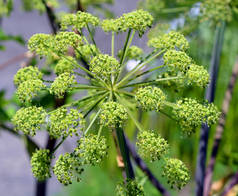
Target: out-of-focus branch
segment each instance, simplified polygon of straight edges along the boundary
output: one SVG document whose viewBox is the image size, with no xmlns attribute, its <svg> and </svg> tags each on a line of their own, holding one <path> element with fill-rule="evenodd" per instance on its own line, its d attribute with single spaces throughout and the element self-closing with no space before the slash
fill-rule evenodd
<svg viewBox="0 0 238 196">
<path fill-rule="evenodd" d="M 222 113 L 220 118 L 216 129 L 216 133 L 214 139 L 211 156 L 208 166 L 206 170 L 206 174 L 204 184 L 204 196 L 208 196 L 210 191 L 212 178 L 215 164 L 216 159 L 221 141 L 224 130 L 226 118 L 229 108 L 229 107 L 232 97 L 233 92 L 238 75 L 238 58 L 233 68 L 232 74 L 226 91 L 224 100 L 223 101 L 222 109 Z"/>
<path fill-rule="evenodd" d="M 150 170 L 144 162 L 137 153 L 135 147 L 126 136 L 126 142 L 131 155 L 133 159 L 136 164 L 147 176 L 149 180 L 162 195 L 166 196 L 170 196 L 170 194 L 157 179 Z"/>
<path fill-rule="evenodd" d="M 59 22 L 58 24 L 56 16 L 52 8 L 49 6 L 48 5 L 45 0 L 42 0 L 43 5 L 44 4 L 48 18 L 50 24 L 52 29 L 53 33 L 56 34 L 60 27 Z"/>
<path fill-rule="evenodd" d="M 85 11 L 82 5 L 81 0 L 77 0 L 77 4 L 76 11 L 80 11 L 84 12 Z"/>
<path fill-rule="evenodd" d="M 225 22 L 221 22 L 223 23 L 219 26 L 217 26 L 215 38 L 215 42 L 213 48 L 213 55 L 212 53 L 210 72 L 211 81 L 206 91 L 206 95 L 205 98 L 209 101 L 207 102 L 212 102 L 214 101 L 216 86 L 217 79 L 219 68 L 220 63 L 220 59 L 223 43 L 225 28 Z M 203 196 L 204 190 L 204 182 L 206 166 L 207 149 L 208 143 L 209 131 L 209 127 L 205 124 L 203 124 L 200 133 L 199 149 L 197 158 L 196 173 L 196 196 Z"/>
<path fill-rule="evenodd" d="M 224 190 L 221 194 L 220 196 L 226 196 L 231 190 L 234 186 L 238 184 L 238 171 L 231 179 L 229 183 L 224 189 Z"/>
</svg>

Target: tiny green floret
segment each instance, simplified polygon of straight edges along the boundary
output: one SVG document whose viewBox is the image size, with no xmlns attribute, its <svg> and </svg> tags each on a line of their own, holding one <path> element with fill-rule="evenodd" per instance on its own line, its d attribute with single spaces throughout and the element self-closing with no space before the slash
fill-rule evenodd
<svg viewBox="0 0 238 196">
<path fill-rule="evenodd" d="M 97 26 L 99 23 L 99 19 L 91 14 L 86 12 L 79 11 L 75 14 L 65 14 L 62 19 L 61 24 L 61 28 L 64 30 L 68 28 L 70 26 L 74 26 L 72 27 L 81 31 L 82 28 L 87 27 L 88 24 L 90 24 L 94 26 Z"/>
<path fill-rule="evenodd" d="M 126 182 L 122 182 L 117 185 L 116 188 L 116 196 L 144 196 L 145 194 L 143 187 L 135 180 L 130 179 L 126 179 Z"/>
<path fill-rule="evenodd" d="M 41 56 L 48 56 L 50 53 L 53 46 L 53 36 L 48 34 L 38 33 L 40 34 L 36 34 L 31 37 L 28 42 L 28 48 L 31 52 L 35 52 L 37 54 Z"/>
<path fill-rule="evenodd" d="M 29 66 L 27 67 L 26 67 L 19 69 L 17 73 L 15 74 L 14 79 L 14 83 L 17 87 L 18 86 L 22 83 L 28 80 L 33 80 L 37 79 L 42 80 L 42 78 L 43 74 L 41 73 L 37 67 Z"/>
<path fill-rule="evenodd" d="M 174 71 L 179 71 L 183 73 L 187 73 L 185 72 L 190 68 L 188 67 L 192 64 L 192 60 L 185 52 L 181 51 L 172 50 L 168 50 L 164 55 L 163 57 L 164 61 L 164 64 L 168 66 L 169 70 Z"/>
<path fill-rule="evenodd" d="M 121 30 L 124 31 L 128 29 L 132 29 L 136 31 L 138 31 L 139 35 L 142 36 L 146 30 L 146 29 L 151 27 L 153 22 L 153 18 L 151 14 L 148 12 L 141 9 L 135 11 L 123 14 L 122 18 L 124 23 Z"/>
<path fill-rule="evenodd" d="M 81 180 L 79 176 L 83 171 L 81 164 L 77 159 L 72 153 L 66 153 L 63 155 L 61 154 L 55 164 L 53 168 L 53 171 L 59 182 L 66 186 L 70 184 L 72 184 L 72 181 L 75 177 L 77 181 L 79 181 Z"/>
<path fill-rule="evenodd" d="M 137 136 L 137 141 L 136 146 L 137 144 L 139 154 L 144 158 L 148 159 L 153 162 L 154 161 L 160 160 L 168 151 L 169 146 L 166 140 L 159 135 L 159 134 L 154 131 L 148 130 L 150 131 L 146 131 L 140 132 Z"/>
<path fill-rule="evenodd" d="M 83 43 L 82 37 L 79 35 L 73 32 L 59 32 L 54 36 L 54 40 L 53 41 L 54 45 L 52 49 L 53 52 L 61 54 L 61 53 L 65 54 L 68 51 L 69 47 L 77 48 L 78 45 L 82 45 Z"/>
<path fill-rule="evenodd" d="M 45 123 L 46 116 L 47 114 L 43 108 L 41 107 L 32 106 L 30 107 L 22 108 L 18 110 L 14 116 L 13 115 L 12 121 L 15 127 L 14 129 L 17 131 L 20 130 L 25 134 L 28 135 L 33 136 L 36 134 L 36 130 L 39 130 L 41 126 L 41 125 Z"/>
<path fill-rule="evenodd" d="M 57 109 L 50 114 L 49 123 L 49 130 L 48 130 L 51 137 L 56 138 L 63 137 L 72 136 L 73 134 L 78 135 L 78 129 L 84 127 L 85 122 L 83 118 L 83 115 L 75 109 L 71 109 L 70 108 L 69 113 L 66 108 L 61 108 Z"/>
<path fill-rule="evenodd" d="M 189 44 L 185 37 L 180 33 L 178 32 L 172 31 L 167 34 L 164 34 L 158 37 L 154 37 L 152 38 L 148 41 L 148 45 L 158 49 L 166 49 L 168 50 L 173 49 L 173 50 L 177 49 L 182 51 L 186 51 L 189 47 Z"/>
<path fill-rule="evenodd" d="M 71 89 L 69 88 L 74 84 L 76 84 L 75 76 L 70 74 L 70 73 L 65 72 L 67 73 L 60 74 L 54 81 L 51 86 L 49 90 L 50 92 L 50 93 L 62 98 L 67 91 Z"/>
<path fill-rule="evenodd" d="M 146 86 L 148 87 L 143 87 L 138 89 L 136 93 L 135 98 L 136 100 L 143 109 L 147 111 L 157 110 L 158 111 L 162 108 L 166 99 L 166 97 L 162 90 L 160 88 L 156 87 Z"/>
<path fill-rule="evenodd" d="M 126 118 L 128 117 L 127 112 L 123 105 L 120 104 L 116 102 L 112 102 L 106 102 L 102 104 L 101 108 L 102 110 L 100 114 L 100 124 L 101 124 L 108 127 L 122 126 L 123 122 L 128 119 Z"/>
<path fill-rule="evenodd" d="M 187 98 L 185 98 L 185 99 L 177 101 L 176 105 L 173 109 L 173 113 L 178 120 L 178 122 L 181 127 L 183 131 L 186 135 L 189 135 L 194 132 L 196 127 L 200 126 L 203 123 L 207 123 L 209 127 L 210 126 L 215 123 L 216 123 L 219 118 L 220 113 L 215 105 L 207 103 L 203 104 L 198 103 L 195 99 Z"/>
<path fill-rule="evenodd" d="M 186 74 L 186 77 L 188 81 L 188 84 L 194 84 L 199 87 L 204 88 L 209 84 L 210 80 L 209 74 L 207 70 L 202 66 L 197 66 L 199 65 L 191 64 Z"/>
<path fill-rule="evenodd" d="M 186 185 L 190 179 L 190 177 L 188 169 L 184 163 L 181 160 L 173 158 L 167 158 L 163 167 L 163 176 L 165 176 L 167 178 L 168 182 L 171 186 L 171 188 L 178 187 L 176 188 L 180 189 Z"/>
<path fill-rule="evenodd" d="M 73 57 L 69 56 L 68 57 L 69 60 L 64 59 L 60 59 L 56 65 L 55 68 L 55 73 L 58 75 L 68 72 L 66 73 L 72 73 L 74 68 L 74 64 L 77 64 L 77 62 Z"/>
<path fill-rule="evenodd" d="M 78 146 L 75 150 L 75 153 L 80 157 L 78 158 L 82 159 L 82 164 L 85 165 L 87 164 L 90 165 L 94 166 L 100 164 L 102 161 L 107 155 L 107 150 L 108 148 L 105 137 L 102 136 L 98 138 L 97 135 L 94 135 L 90 134 L 83 137 L 79 140 L 78 141 Z"/>
<path fill-rule="evenodd" d="M 16 94 L 19 100 L 23 103 L 30 103 L 35 96 L 37 96 L 37 95 L 40 91 L 46 87 L 43 83 L 42 80 L 36 79 L 34 80 L 28 80 L 20 84 L 17 90 Z"/>
<path fill-rule="evenodd" d="M 51 177 L 50 166 L 51 162 L 51 158 L 50 151 L 47 149 L 39 149 L 34 152 L 32 156 L 31 161 L 32 172 L 35 178 L 40 181 L 43 181 Z"/>
<path fill-rule="evenodd" d="M 90 63 L 90 70 L 98 77 L 100 77 L 104 79 L 105 80 L 109 80 L 112 74 L 116 74 L 119 70 L 120 66 L 119 62 L 114 58 L 108 55 L 104 54 L 99 54 L 92 59 Z"/>
</svg>

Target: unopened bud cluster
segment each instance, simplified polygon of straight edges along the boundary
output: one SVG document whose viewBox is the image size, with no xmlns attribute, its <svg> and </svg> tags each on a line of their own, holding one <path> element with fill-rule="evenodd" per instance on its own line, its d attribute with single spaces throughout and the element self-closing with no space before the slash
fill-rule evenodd
<svg viewBox="0 0 238 196">
<path fill-rule="evenodd" d="M 143 187 L 139 184 L 138 183 L 136 180 L 128 179 L 127 178 L 126 182 L 122 182 L 117 185 L 116 190 L 116 196 L 143 196 L 145 195 Z"/>
<path fill-rule="evenodd" d="M 154 161 L 159 160 L 167 153 L 169 146 L 167 142 L 167 141 L 154 131 L 149 130 L 147 131 L 139 132 L 139 134 L 137 136 L 137 145 L 139 153 L 142 157 L 151 160 L 149 161 Z"/>
<path fill-rule="evenodd" d="M 157 110 L 158 111 L 163 107 L 164 103 L 165 99 L 166 101 L 166 97 L 165 95 L 161 89 L 157 87 L 153 87 L 149 86 L 148 87 L 140 88 L 137 91 L 135 97 L 136 100 L 143 109 L 147 111 Z"/>
</svg>

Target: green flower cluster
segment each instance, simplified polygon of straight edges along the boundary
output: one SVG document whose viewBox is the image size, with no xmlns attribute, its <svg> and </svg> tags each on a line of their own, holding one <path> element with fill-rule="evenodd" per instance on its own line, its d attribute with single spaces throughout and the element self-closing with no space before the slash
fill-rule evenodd
<svg viewBox="0 0 238 196">
<path fill-rule="evenodd" d="M 37 79 L 35 80 L 28 80 L 20 84 L 18 88 L 16 94 L 20 101 L 24 103 L 28 103 L 32 101 L 33 97 L 37 96 L 38 92 L 42 90 L 42 89 L 46 87 L 43 83 L 42 80 Z"/>
<path fill-rule="evenodd" d="M 169 51 L 166 51 L 163 57 L 164 63 L 169 69 L 170 70 L 174 72 L 179 71 L 183 73 L 184 73 L 188 70 L 190 65 L 191 65 L 192 61 L 192 60 L 185 52 L 181 51 L 171 50 L 167 50 Z"/>
<path fill-rule="evenodd" d="M 148 12 L 141 9 L 139 10 L 138 10 L 124 14 L 120 17 L 116 19 L 107 19 L 102 21 L 101 25 L 102 29 L 106 32 L 111 31 L 116 32 L 125 31 L 128 29 L 132 29 L 138 32 L 141 37 L 149 26 L 149 28 L 151 27 L 153 22 L 153 18 Z"/>
<path fill-rule="evenodd" d="M 205 123 L 209 126 L 210 126 L 215 123 L 216 123 L 219 118 L 220 113 L 215 105 L 211 103 L 212 104 L 204 103 L 206 104 L 201 104 L 196 101 L 196 100 L 189 98 L 185 98 L 185 99 L 177 101 L 176 105 L 173 108 L 173 113 L 178 120 L 178 122 L 182 129 L 186 135 L 189 135 L 194 132 L 195 128 L 199 126 L 203 123 Z"/>
<path fill-rule="evenodd" d="M 232 2 L 234 2 L 234 0 L 206 0 L 202 3 L 201 7 L 201 11 L 202 11 L 201 15 L 202 20 L 208 20 L 218 23 L 222 21 L 226 21 L 229 22 L 231 21 L 233 16 L 232 15 Z"/>
<path fill-rule="evenodd" d="M 102 136 L 98 138 L 96 135 L 94 135 L 90 134 L 83 137 L 79 140 L 78 141 L 78 146 L 75 150 L 75 152 L 80 159 L 82 159 L 82 164 L 84 165 L 88 164 L 94 166 L 100 164 L 107 154 L 107 151 L 108 147 L 106 143 L 106 139 Z"/>
<path fill-rule="evenodd" d="M 143 50 L 140 48 L 136 46 L 131 46 L 127 51 L 126 57 L 129 59 L 139 59 L 143 53 Z M 121 49 L 118 53 L 118 57 L 121 58 L 123 52 Z"/>
<path fill-rule="evenodd" d="M 135 98 L 136 100 L 143 109 L 147 111 L 157 110 L 158 111 L 162 108 L 166 99 L 166 97 L 162 90 L 160 88 L 156 87 L 146 86 L 148 87 L 140 88 L 138 89 L 136 93 Z"/>
<path fill-rule="evenodd" d="M 78 126 L 83 127 L 84 127 L 85 121 L 83 118 L 83 115 L 75 109 L 70 109 L 70 111 L 68 113 L 66 108 L 60 107 L 62 108 L 57 109 L 51 113 L 49 119 L 50 123 L 49 130 L 48 130 L 51 137 L 56 138 L 63 137 L 67 137 L 68 135 L 72 136 L 73 134 L 78 135 L 77 130 L 78 132 Z"/>
<path fill-rule="evenodd" d="M 32 172 L 35 178 L 40 181 L 43 181 L 51 177 L 50 167 L 51 161 L 50 151 L 47 149 L 39 149 L 34 152 L 31 158 L 31 162 Z"/>
<path fill-rule="evenodd" d="M 41 107 L 32 106 L 30 107 L 22 108 L 18 110 L 14 116 L 13 115 L 12 121 L 15 127 L 15 130 L 21 130 L 24 134 L 28 135 L 33 136 L 36 134 L 36 130 L 39 130 L 41 125 L 45 123 L 45 119 L 47 114 L 43 108 Z"/>
<path fill-rule="evenodd" d="M 55 67 L 55 73 L 58 75 L 68 72 L 66 73 L 72 73 L 74 68 L 74 64 L 77 64 L 77 62 L 73 57 L 69 56 L 68 57 L 67 56 L 68 60 L 64 59 L 60 59 L 57 63 Z"/>
<path fill-rule="evenodd" d="M 34 34 L 28 41 L 28 48 L 31 52 L 35 52 L 37 54 L 41 56 L 48 56 L 50 54 L 51 50 L 52 47 L 53 49 L 53 36 L 48 34 L 38 33 L 40 34 Z"/>
<path fill-rule="evenodd" d="M 182 51 L 186 51 L 189 47 L 189 44 L 185 37 L 180 33 L 179 32 L 171 31 L 167 34 L 164 34 L 160 36 L 151 38 L 148 42 L 148 45 L 155 48 L 159 49 L 163 49 L 172 50 L 178 49 Z"/>
<path fill-rule="evenodd" d="M 71 73 L 66 72 L 66 73 L 61 74 L 56 78 L 55 79 L 51 86 L 49 90 L 51 94 L 53 94 L 61 98 L 62 98 L 67 90 L 70 90 L 70 87 L 74 84 L 76 84 L 75 76 L 70 74 Z"/>
<path fill-rule="evenodd" d="M 18 86 L 22 83 L 28 80 L 35 80 L 37 79 L 42 80 L 42 78 L 43 74 L 41 73 L 37 67 L 29 66 L 27 67 L 26 67 L 19 69 L 17 73 L 15 74 L 14 79 L 14 83 L 17 87 Z"/>
<path fill-rule="evenodd" d="M 83 43 L 82 37 L 79 35 L 73 32 L 59 32 L 54 36 L 54 40 L 53 41 L 54 45 L 52 49 L 57 53 L 61 53 L 65 54 L 68 50 L 70 46 L 71 47 L 75 48 L 79 45 L 82 45 Z"/>
<path fill-rule="evenodd" d="M 90 69 L 96 76 L 104 79 L 105 80 L 109 80 L 112 74 L 114 74 L 118 72 L 120 67 L 120 65 L 118 61 L 114 58 L 106 54 L 99 54 L 92 59 L 90 63 Z"/>
<path fill-rule="evenodd" d="M 74 29 L 77 29 L 81 31 L 82 28 L 87 27 L 88 24 L 90 24 L 94 26 L 97 26 L 99 23 L 99 19 L 91 14 L 90 13 L 78 11 L 76 14 L 65 14 L 62 18 L 61 23 L 61 27 L 64 31 L 65 30 L 70 26 L 73 26 Z"/>
<path fill-rule="evenodd" d="M 176 188 L 180 189 L 185 186 L 188 182 L 190 178 L 188 169 L 187 168 L 183 162 L 178 159 L 170 158 L 168 159 L 166 159 L 165 162 L 166 162 L 163 168 L 163 176 L 165 176 L 168 180 L 168 184 L 172 185 L 171 186 L 171 188 L 178 187 Z"/>
<path fill-rule="evenodd" d="M 60 155 L 53 168 L 53 171 L 57 178 L 59 182 L 65 185 L 73 184 L 72 183 L 72 181 L 75 177 L 77 181 L 81 180 L 79 176 L 83 171 L 83 170 L 80 163 L 74 155 L 70 153 L 65 153 L 64 155 Z"/>
<path fill-rule="evenodd" d="M 36 54 L 46 56 L 53 55 L 64 54 L 68 51 L 69 47 L 71 47 L 75 48 L 79 45 L 83 45 L 82 37 L 79 35 L 73 32 L 60 32 L 54 36 L 46 34 L 36 34 L 31 37 L 28 42 L 28 48 L 31 52 L 35 52 Z"/>
<path fill-rule="evenodd" d="M 154 161 L 159 160 L 167 153 L 169 146 L 167 142 L 167 141 L 154 131 L 142 131 L 144 132 L 139 132 L 139 134 L 137 136 L 137 141 L 136 146 L 137 144 L 139 154 L 144 158 L 146 158 L 153 162 Z"/>
<path fill-rule="evenodd" d="M 197 65 L 193 64 L 192 63 L 189 67 L 188 71 L 187 71 L 185 76 L 189 85 L 191 85 L 193 84 L 198 86 L 204 88 L 209 84 L 210 80 L 209 74 L 207 70 L 202 66 Z"/>
<path fill-rule="evenodd" d="M 116 188 L 116 196 L 143 196 L 145 195 L 144 190 L 142 186 L 138 184 L 136 180 L 127 179 L 125 183 L 123 182 L 119 183 Z"/>
<path fill-rule="evenodd" d="M 123 122 L 128 119 L 126 118 L 128 117 L 127 112 L 123 105 L 120 104 L 116 102 L 112 102 L 106 102 L 102 104 L 101 108 L 102 110 L 100 114 L 100 124 L 101 124 L 108 127 L 122 126 Z"/>
</svg>

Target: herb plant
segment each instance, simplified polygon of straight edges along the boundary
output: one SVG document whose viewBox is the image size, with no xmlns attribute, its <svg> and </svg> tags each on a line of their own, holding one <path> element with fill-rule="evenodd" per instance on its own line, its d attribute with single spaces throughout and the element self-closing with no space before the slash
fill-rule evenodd
<svg viewBox="0 0 238 196">
<path fill-rule="evenodd" d="M 167 34 L 151 38 L 147 43 L 153 49 L 148 55 L 144 54 L 143 50 L 132 44 L 133 38 L 137 32 L 140 38 L 153 23 L 153 17 L 143 9 L 124 14 L 119 18 L 101 20 L 91 14 L 79 11 L 75 14 L 65 14 L 61 21 L 61 31 L 55 35 L 45 34 L 36 34 L 31 37 L 28 43 L 29 50 L 42 57 L 56 61 L 55 72 L 56 78 L 52 81 L 47 79 L 37 67 L 30 66 L 20 69 L 14 77 L 14 82 L 17 87 L 16 93 L 22 104 L 22 108 L 18 110 L 12 120 L 15 126 L 16 131 L 20 131 L 30 136 L 35 136 L 38 130 L 45 128 L 51 137 L 59 140 L 58 144 L 51 153 L 46 149 L 39 149 L 34 152 L 31 161 L 33 175 L 39 180 L 45 180 L 51 176 L 52 171 L 60 182 L 65 185 L 71 184 L 73 179 L 80 181 L 80 176 L 86 165 L 99 165 L 107 155 L 108 145 L 102 131 L 108 131 L 117 136 L 115 142 L 119 149 L 119 153 L 122 158 L 127 179 L 126 183 L 118 186 L 118 194 L 133 195 L 143 195 L 141 187 L 135 180 L 135 175 L 130 160 L 124 128 L 127 119 L 131 119 L 139 131 L 137 138 L 138 151 L 142 157 L 150 161 L 161 161 L 163 165 L 163 175 L 168 181 L 171 187 L 181 189 L 189 180 L 189 171 L 183 162 L 178 159 L 169 156 L 169 144 L 157 131 L 144 129 L 142 124 L 134 117 L 133 112 L 140 108 L 146 111 L 154 111 L 167 115 L 177 123 L 182 129 L 182 134 L 187 136 L 193 133 L 203 122 L 210 126 L 218 120 L 220 114 L 215 105 L 190 98 L 178 98 L 175 102 L 168 97 L 163 86 L 169 83 L 176 85 L 192 85 L 203 89 L 209 84 L 209 74 L 202 66 L 198 65 L 186 54 L 189 44 L 183 35 L 173 31 Z M 46 91 L 58 98 L 64 98 L 69 92 L 82 92 L 86 95 L 51 111 L 36 104 L 35 98 Z M 105 32 L 111 34 L 111 54 L 103 54 L 96 44 L 93 33 L 95 27 L 101 28 Z M 73 136 L 78 137 L 78 144 L 72 152 L 60 155 L 52 168 L 50 164 L 58 147 L 68 138 Z M 127 33 L 126 39 L 123 48 L 116 53 L 114 46 L 116 35 L 123 32 Z M 138 59 L 138 63 L 129 72 L 126 67 L 128 59 Z M 162 63 L 158 65 L 153 64 L 154 60 L 159 57 Z M 152 72 L 156 72 L 156 78 L 147 78 Z M 98 124 L 98 130 L 93 130 L 94 124 Z M 74 51 L 73 56 L 69 51 Z M 89 119 L 89 124 L 85 122 Z"/>
</svg>

